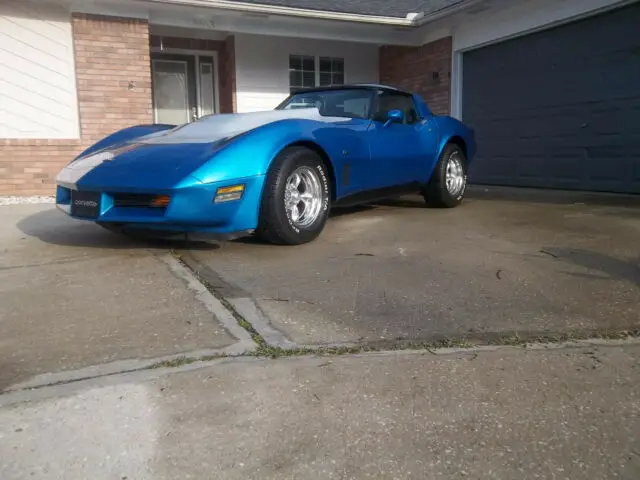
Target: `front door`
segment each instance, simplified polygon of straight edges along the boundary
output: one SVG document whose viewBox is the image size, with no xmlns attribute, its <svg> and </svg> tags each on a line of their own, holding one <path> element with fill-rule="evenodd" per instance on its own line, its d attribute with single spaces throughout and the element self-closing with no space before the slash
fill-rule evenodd
<svg viewBox="0 0 640 480">
<path fill-rule="evenodd" d="M 189 95 L 189 64 L 184 60 L 153 59 L 152 64 L 153 82 L 154 122 L 159 123 L 178 125 L 189 122 L 193 99 Z"/>
<path fill-rule="evenodd" d="M 152 58 L 153 107 L 155 122 L 175 125 L 179 125 L 196 120 L 202 116 L 218 112 L 217 105 L 215 63 L 213 56 L 195 54 L 191 55 L 164 53 L 153 53 Z"/>
</svg>

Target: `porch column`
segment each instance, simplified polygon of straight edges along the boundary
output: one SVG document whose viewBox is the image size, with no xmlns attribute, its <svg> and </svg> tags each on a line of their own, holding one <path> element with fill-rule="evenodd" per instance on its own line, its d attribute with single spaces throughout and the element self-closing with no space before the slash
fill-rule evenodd
<svg viewBox="0 0 640 480">
<path fill-rule="evenodd" d="M 82 144 L 88 146 L 107 135 L 121 129 L 137 124 L 145 124 L 152 123 L 152 101 L 149 42 L 149 27 L 146 20 L 81 14 L 74 14 L 72 20 L 75 51 L 75 60 Z"/>
<path fill-rule="evenodd" d="M 451 84 L 452 42 L 452 37 L 446 37 L 418 47 L 394 46 L 384 46 L 379 49 L 379 75 L 381 83 L 396 86 L 422 95 L 431 110 L 437 114 L 450 114 Z"/>
</svg>

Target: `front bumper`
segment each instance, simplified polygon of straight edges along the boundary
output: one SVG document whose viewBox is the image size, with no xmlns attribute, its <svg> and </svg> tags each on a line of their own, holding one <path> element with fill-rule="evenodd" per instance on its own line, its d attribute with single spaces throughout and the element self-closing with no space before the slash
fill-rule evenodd
<svg viewBox="0 0 640 480">
<path fill-rule="evenodd" d="M 195 184 L 188 187 L 164 190 L 150 190 L 122 191 L 112 188 L 88 187 L 84 186 L 79 189 L 84 192 L 99 192 L 99 213 L 90 217 L 84 217 L 72 214 L 71 201 L 72 189 L 65 185 L 57 185 L 56 204 L 58 208 L 74 218 L 82 219 L 116 227 L 163 231 L 192 232 L 229 233 L 254 230 L 257 226 L 264 176 L 261 175 L 208 184 Z M 118 195 L 130 193 L 153 195 L 168 195 L 171 199 L 166 207 L 123 206 L 117 202 Z M 213 203 L 218 189 L 243 184 L 244 190 L 241 199 L 220 203 Z"/>
</svg>

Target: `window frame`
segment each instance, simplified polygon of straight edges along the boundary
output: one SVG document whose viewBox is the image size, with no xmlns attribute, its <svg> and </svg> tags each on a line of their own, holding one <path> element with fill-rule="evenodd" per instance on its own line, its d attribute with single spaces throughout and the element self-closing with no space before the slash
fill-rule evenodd
<svg viewBox="0 0 640 480">
<path fill-rule="evenodd" d="M 288 57 L 289 73 L 291 72 L 291 57 L 313 57 L 314 61 L 314 84 L 313 88 L 329 87 L 333 85 L 321 85 L 320 82 L 321 75 L 320 66 L 320 59 L 328 59 L 332 62 L 339 59 L 342 63 L 342 69 L 343 85 L 347 84 L 346 75 L 346 61 L 345 57 L 333 56 L 321 54 L 295 53 L 290 52 Z M 288 85 L 290 95 L 291 94 L 296 93 L 291 89 L 293 88 L 301 89 L 310 87 L 292 87 L 290 76 L 289 74 Z M 329 72 L 322 72 L 325 73 L 329 73 L 333 80 L 333 71 Z M 304 75 L 304 69 L 300 72 Z"/>
<path fill-rule="evenodd" d="M 403 123 L 403 125 L 411 126 L 418 123 L 423 119 L 417 107 L 414 97 L 410 94 L 405 92 L 400 91 L 388 90 L 377 90 L 374 95 L 373 102 L 374 102 L 370 117 L 371 121 L 379 123 L 385 123 L 386 120 L 384 121 L 376 119 L 376 118 L 380 104 L 380 96 L 384 94 L 391 95 L 408 98 L 410 101 L 416 116 L 415 120 L 412 122 Z"/>
</svg>

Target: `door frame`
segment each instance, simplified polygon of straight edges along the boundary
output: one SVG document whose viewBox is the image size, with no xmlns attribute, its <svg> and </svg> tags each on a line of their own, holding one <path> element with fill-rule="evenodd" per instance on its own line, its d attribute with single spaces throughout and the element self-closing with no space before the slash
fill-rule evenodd
<svg viewBox="0 0 640 480">
<path fill-rule="evenodd" d="M 196 66 L 195 71 L 196 93 L 196 106 L 198 117 L 202 116 L 202 95 L 200 79 L 200 57 L 212 57 L 213 61 L 214 76 L 213 80 L 214 84 L 214 114 L 220 114 L 219 84 L 219 63 L 218 52 L 214 50 L 199 50 L 155 47 L 151 47 L 150 52 L 154 54 L 181 55 L 193 57 Z M 152 115 L 156 118 L 155 107 Z M 155 59 L 163 60 L 160 57 Z"/>
<path fill-rule="evenodd" d="M 187 83 L 187 87 L 185 91 L 185 103 L 187 107 L 187 118 L 190 118 L 189 103 L 189 93 L 188 88 L 190 75 L 189 72 L 188 62 L 183 60 L 168 59 L 158 58 L 151 58 L 152 74 L 153 78 L 153 67 L 155 62 L 162 62 L 178 64 L 184 65 L 185 69 L 185 75 Z M 152 97 L 153 117 L 154 123 L 158 123 L 157 111 L 155 98 L 152 92 Z"/>
</svg>

